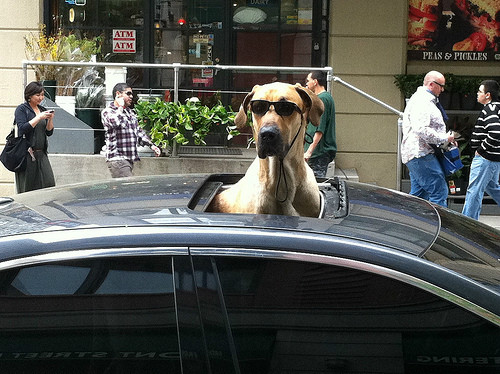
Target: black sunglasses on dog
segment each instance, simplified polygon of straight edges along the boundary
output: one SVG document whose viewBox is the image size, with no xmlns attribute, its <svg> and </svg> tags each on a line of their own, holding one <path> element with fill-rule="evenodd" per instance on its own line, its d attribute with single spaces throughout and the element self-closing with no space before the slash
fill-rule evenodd
<svg viewBox="0 0 500 374">
<path fill-rule="evenodd" d="M 254 114 L 262 116 L 268 111 L 271 105 L 273 105 L 274 109 L 278 115 L 283 116 L 288 116 L 292 115 L 295 110 L 302 115 L 302 111 L 295 103 L 288 101 L 283 100 L 281 101 L 277 101 L 273 102 L 265 100 L 250 100 L 250 106 L 251 110 Z"/>
</svg>

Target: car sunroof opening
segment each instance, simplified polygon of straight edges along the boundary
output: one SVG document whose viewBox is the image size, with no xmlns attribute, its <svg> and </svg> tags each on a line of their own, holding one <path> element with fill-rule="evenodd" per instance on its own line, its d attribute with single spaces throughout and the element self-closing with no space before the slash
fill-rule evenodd
<svg viewBox="0 0 500 374">
<path fill-rule="evenodd" d="M 331 178 L 325 179 L 318 179 L 318 184 L 321 194 L 321 212 L 319 218 L 332 219 L 337 219 L 347 216 L 348 212 L 347 190 L 344 182 L 336 178 Z M 239 181 L 244 176 L 239 174 L 217 174 L 210 176 L 196 192 L 188 205 L 189 208 L 195 211 L 205 212 L 213 199 L 216 195 Z"/>
</svg>

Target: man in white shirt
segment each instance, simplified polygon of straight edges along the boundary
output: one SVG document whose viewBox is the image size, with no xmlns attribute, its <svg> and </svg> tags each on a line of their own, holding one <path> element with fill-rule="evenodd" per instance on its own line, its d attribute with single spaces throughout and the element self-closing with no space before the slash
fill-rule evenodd
<svg viewBox="0 0 500 374">
<path fill-rule="evenodd" d="M 412 96 L 406 106 L 403 119 L 403 137 L 401 148 L 402 162 L 408 167 L 410 174 L 411 189 L 410 194 L 420 197 L 443 206 L 447 206 L 448 187 L 444 173 L 431 145 L 436 145 L 454 141 L 453 135 L 447 133 L 443 113 L 438 106 L 438 97 L 444 89 L 445 83 L 445 77 L 437 71 L 429 71 L 424 78 L 423 84 Z"/>
</svg>

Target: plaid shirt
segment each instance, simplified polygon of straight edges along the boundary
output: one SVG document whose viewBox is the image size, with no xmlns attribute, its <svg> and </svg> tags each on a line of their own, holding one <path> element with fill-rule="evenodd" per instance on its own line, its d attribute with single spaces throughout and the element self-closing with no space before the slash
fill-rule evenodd
<svg viewBox="0 0 500 374">
<path fill-rule="evenodd" d="M 105 129 L 106 145 L 106 160 L 126 159 L 132 161 L 139 161 L 137 149 L 137 145 L 145 145 L 152 146 L 153 144 L 148 137 L 143 129 L 139 127 L 137 117 L 133 110 L 127 107 L 125 108 L 117 107 L 113 102 L 101 112 L 102 123 Z"/>
</svg>

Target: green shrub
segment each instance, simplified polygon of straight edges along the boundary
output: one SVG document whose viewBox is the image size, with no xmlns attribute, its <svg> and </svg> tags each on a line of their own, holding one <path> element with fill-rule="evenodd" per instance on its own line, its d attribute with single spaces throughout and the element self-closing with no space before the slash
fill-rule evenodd
<svg viewBox="0 0 500 374">
<path fill-rule="evenodd" d="M 229 136 L 236 135 L 235 130 L 232 126 L 234 121 L 235 114 L 230 108 L 226 108 L 220 101 L 210 108 L 197 101 L 193 101 L 189 100 L 184 104 L 172 102 L 165 102 L 157 98 L 154 102 L 146 101 L 140 101 L 134 106 L 138 117 L 139 123 L 149 134 L 153 142 L 159 147 L 166 148 L 175 142 L 182 145 L 188 144 L 192 141 L 197 145 L 206 145 L 204 140 L 207 134 L 217 126 L 222 126 L 226 128 Z"/>
</svg>

